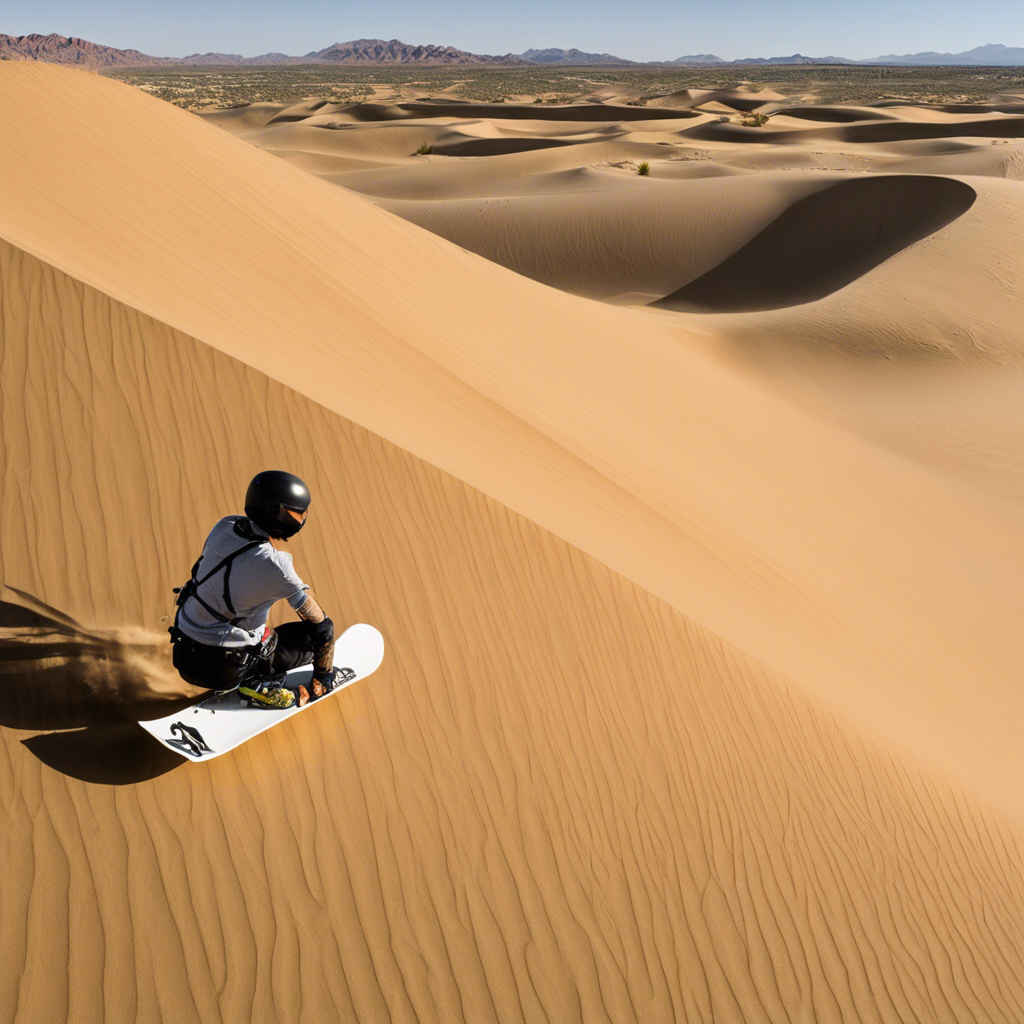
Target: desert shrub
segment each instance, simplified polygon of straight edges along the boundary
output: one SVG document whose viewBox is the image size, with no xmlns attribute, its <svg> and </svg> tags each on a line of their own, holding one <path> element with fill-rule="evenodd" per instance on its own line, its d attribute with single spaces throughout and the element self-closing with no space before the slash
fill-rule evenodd
<svg viewBox="0 0 1024 1024">
<path fill-rule="evenodd" d="M 115 68 L 99 72 L 139 86 L 161 99 L 189 109 L 214 106 L 222 109 L 257 102 L 291 103 L 321 96 L 356 102 L 365 100 L 384 85 L 396 89 L 408 85 L 428 96 L 451 90 L 461 98 L 487 102 L 508 95 L 558 96 L 555 103 L 573 101 L 598 84 L 617 84 L 638 90 L 649 97 L 687 88 L 742 88 L 749 84 L 766 85 L 807 102 L 824 104 L 847 103 L 883 106 L 927 102 L 987 102 L 994 95 L 1024 91 L 1024 69 L 1019 67 L 794 65 L 689 67 L 646 65 L 587 69 L 545 67 L 380 65 L 352 66 L 312 64 L 275 66 Z"/>
<path fill-rule="evenodd" d="M 762 113 L 751 113 L 741 122 L 744 126 L 751 127 L 762 127 L 769 121 L 769 115 Z"/>
<path fill-rule="evenodd" d="M 534 104 L 543 104 L 544 100 L 540 97 L 538 97 L 533 100 Z"/>
<path fill-rule="evenodd" d="M 648 176 L 650 172 L 650 166 L 649 162 L 644 161 L 638 165 L 637 170 L 638 175 L 643 176 Z"/>
<path fill-rule="evenodd" d="M 715 118 L 714 123 L 730 123 L 731 119 L 727 116 L 723 115 Z"/>
<path fill-rule="evenodd" d="M 428 155 L 432 153 L 433 149 L 432 145 L 430 145 L 425 140 L 415 152 L 418 155 Z"/>
</svg>

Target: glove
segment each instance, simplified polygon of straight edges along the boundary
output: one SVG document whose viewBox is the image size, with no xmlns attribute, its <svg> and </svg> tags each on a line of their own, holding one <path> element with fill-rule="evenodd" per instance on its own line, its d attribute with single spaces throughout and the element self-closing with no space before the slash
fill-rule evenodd
<svg viewBox="0 0 1024 1024">
<path fill-rule="evenodd" d="M 324 645 L 331 643 L 334 638 L 334 626 L 333 621 L 328 617 L 326 617 L 318 623 L 307 622 L 307 627 L 312 647 L 317 650 Z"/>
</svg>

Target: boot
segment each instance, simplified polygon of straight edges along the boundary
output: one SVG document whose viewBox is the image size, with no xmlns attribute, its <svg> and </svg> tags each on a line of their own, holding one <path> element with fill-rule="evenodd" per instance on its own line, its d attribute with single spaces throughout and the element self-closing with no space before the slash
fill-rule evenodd
<svg viewBox="0 0 1024 1024">
<path fill-rule="evenodd" d="M 246 684 L 239 687 L 238 692 L 247 701 L 249 706 L 280 710 L 292 707 L 296 702 L 296 696 L 293 691 L 282 686 L 278 680 L 271 680 L 263 683 Z"/>
</svg>

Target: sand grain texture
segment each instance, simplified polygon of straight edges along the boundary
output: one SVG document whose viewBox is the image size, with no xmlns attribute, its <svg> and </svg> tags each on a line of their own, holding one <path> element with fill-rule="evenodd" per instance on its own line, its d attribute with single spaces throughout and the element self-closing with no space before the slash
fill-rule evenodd
<svg viewBox="0 0 1024 1024">
<path fill-rule="evenodd" d="M 260 467 L 285 464 L 312 485 L 317 513 L 294 547 L 300 569 L 336 618 L 374 622 L 385 635 L 389 657 L 370 683 L 217 761 L 172 769 L 97 697 L 50 727 L 9 714 L 3 725 L 0 1018 L 16 1021 L 835 1021 L 1018 1021 L 1024 1014 L 1021 866 L 1020 539 L 1015 505 L 750 381 L 680 314 L 609 308 L 520 277 L 126 86 L 55 67 L 0 66 L 2 402 L 2 582 L 98 630 L 135 627 L 153 636 L 208 527 Z M 7 688 L 80 685 L 21 651 L 0 677 Z M 25 633 L 26 612 L 6 612 L 9 630 Z M 65 119 L 53 125 L 40 113 L 59 101 Z"/>
</svg>

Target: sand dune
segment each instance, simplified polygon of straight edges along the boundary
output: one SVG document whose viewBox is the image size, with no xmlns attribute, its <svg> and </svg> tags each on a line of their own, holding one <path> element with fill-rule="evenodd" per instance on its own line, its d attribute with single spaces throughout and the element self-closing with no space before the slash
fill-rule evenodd
<svg viewBox="0 0 1024 1024">
<path fill-rule="evenodd" d="M 663 308 L 734 312 L 769 309 L 802 304 L 819 299 L 851 283 L 898 252 L 945 226 L 968 210 L 976 199 L 976 192 L 965 183 L 951 179 L 899 175 L 854 179 L 830 186 L 796 202 L 755 237 L 712 270 L 656 303 Z"/>
<path fill-rule="evenodd" d="M 384 631 L 390 655 L 373 683 L 208 765 L 174 768 L 134 738 L 129 723 L 2 721 L 4 1019 L 453 1021 L 1019 1021 L 1023 1008 L 1019 511 L 1003 499 L 751 379 L 757 360 L 738 369 L 739 317 L 618 309 L 542 286 L 379 209 L 370 201 L 112 80 L 49 66 L 0 65 L 3 583 L 84 625 L 159 637 L 172 586 L 186 572 L 206 529 L 258 467 L 287 464 L 318 497 L 295 556 L 328 608 Z M 826 175 L 774 182 L 745 174 L 704 181 L 642 181 L 643 191 L 751 187 L 746 239 L 806 198 L 861 187 Z M 943 245 L 990 244 L 1019 184 L 1005 180 L 922 244 L 933 258 Z M 580 203 L 607 176 L 621 202 L 642 193 L 612 167 L 579 176 L 552 164 L 549 179 Z M 461 165 L 497 162 L 511 177 L 596 144 L 478 159 L 440 158 Z M 40 674 L 24 653 L 3 667 L 20 690 Z M 107 648 L 111 673 L 130 663 L 124 649 Z M 148 656 L 157 701 L 166 663 Z M 845 301 L 850 287 L 799 310 Z M 43 629 L 15 611 L 10 629 Z"/>
<path fill-rule="evenodd" d="M 629 297 L 635 302 L 657 300 L 715 267 L 806 194 L 833 184 L 829 178 L 794 181 L 764 176 L 736 176 L 692 181 L 683 192 L 675 180 L 644 180 L 615 168 L 561 174 L 558 184 L 543 174 L 518 177 L 504 195 L 434 201 L 378 199 L 379 205 L 461 246 L 534 279 L 574 293 L 602 299 Z M 702 210 L 701 218 L 689 216 L 696 207 Z"/>
<path fill-rule="evenodd" d="M 796 107 L 775 105 L 770 112 L 776 117 L 782 116 L 804 120 L 838 123 L 853 123 L 867 120 L 876 121 L 898 118 L 896 113 L 885 109 L 838 105 L 805 105 Z"/>
<path fill-rule="evenodd" d="M 748 112 L 783 99 L 781 95 L 771 90 L 701 89 L 685 89 L 662 96 L 652 97 L 644 97 L 644 106 L 649 107 L 669 107 L 683 109 L 701 108 L 706 110 L 719 109 Z"/>
</svg>

